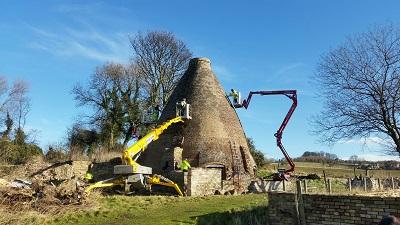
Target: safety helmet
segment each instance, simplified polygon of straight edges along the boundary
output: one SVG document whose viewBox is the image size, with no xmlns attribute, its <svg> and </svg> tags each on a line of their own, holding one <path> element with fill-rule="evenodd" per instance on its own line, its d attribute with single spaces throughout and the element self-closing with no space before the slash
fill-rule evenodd
<svg viewBox="0 0 400 225">
<path fill-rule="evenodd" d="M 84 177 L 85 179 L 89 180 L 93 179 L 93 175 L 89 173 L 86 173 Z"/>
</svg>

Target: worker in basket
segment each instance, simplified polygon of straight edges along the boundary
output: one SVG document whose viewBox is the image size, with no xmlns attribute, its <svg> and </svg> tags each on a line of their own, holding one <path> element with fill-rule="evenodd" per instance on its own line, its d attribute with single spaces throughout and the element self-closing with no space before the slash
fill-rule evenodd
<svg viewBox="0 0 400 225">
<path fill-rule="evenodd" d="M 238 100 L 239 96 L 237 91 L 232 88 L 231 90 L 231 94 L 230 92 L 229 96 L 232 96 L 234 101 L 234 104 L 238 104 Z"/>
<path fill-rule="evenodd" d="M 186 98 L 183 98 L 182 101 L 177 102 L 177 108 L 178 112 L 177 113 L 177 117 L 178 115 L 181 116 L 185 116 L 186 112 L 186 107 L 187 103 L 186 102 Z"/>
<path fill-rule="evenodd" d="M 158 120 L 160 115 L 161 110 L 160 105 L 156 105 L 153 111 L 153 119 L 152 117 L 153 121 L 154 121 Z"/>
</svg>

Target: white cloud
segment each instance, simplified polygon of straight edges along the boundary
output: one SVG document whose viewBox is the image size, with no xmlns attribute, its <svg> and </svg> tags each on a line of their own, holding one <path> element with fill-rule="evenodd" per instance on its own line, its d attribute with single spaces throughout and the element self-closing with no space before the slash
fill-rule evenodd
<svg viewBox="0 0 400 225">
<path fill-rule="evenodd" d="M 51 123 L 47 120 L 49 119 L 42 118 L 41 117 L 40 122 L 46 125 L 50 124 Z"/>
<path fill-rule="evenodd" d="M 393 160 L 400 161 L 400 157 L 392 156 L 381 155 L 371 154 L 361 154 L 356 156 L 358 156 L 358 158 L 361 158 L 367 161 L 388 161 Z"/>
<path fill-rule="evenodd" d="M 337 143 L 344 144 L 352 144 L 350 143 L 363 144 L 371 145 L 382 144 L 387 143 L 388 140 L 377 137 L 370 137 L 366 138 L 352 139 L 350 140 L 340 141 Z"/>
<path fill-rule="evenodd" d="M 126 62 L 129 58 L 131 53 L 129 44 L 128 35 L 124 35 L 120 33 L 103 34 L 95 31 L 85 31 L 68 28 L 62 28 L 59 30 L 50 31 L 30 26 L 30 30 L 37 36 L 36 40 L 30 43 L 29 47 L 45 51 L 57 56 L 66 57 L 82 57 L 102 62 L 109 61 Z"/>
<path fill-rule="evenodd" d="M 55 9 L 56 12 L 67 13 L 78 13 L 85 14 L 92 13 L 95 11 L 94 9 L 103 7 L 101 3 L 95 3 L 93 4 L 62 4 L 58 5 Z"/>
<path fill-rule="evenodd" d="M 303 67 L 305 65 L 302 63 L 292 63 L 294 64 L 290 64 L 282 68 L 275 73 L 274 76 L 279 76 L 283 74 L 287 74 L 290 71 L 298 69 L 299 67 Z"/>
<path fill-rule="evenodd" d="M 225 67 L 216 65 L 215 67 L 214 65 L 212 69 L 214 73 L 219 80 L 229 81 L 233 81 L 235 78 L 235 76 Z"/>
<path fill-rule="evenodd" d="M 132 53 L 128 37 L 129 31 L 125 31 L 127 26 L 124 26 L 125 21 L 119 15 L 129 13 L 128 9 L 102 3 L 94 3 L 92 4 L 61 4 L 54 8 L 53 12 L 58 14 L 62 20 L 55 19 L 44 25 L 32 25 L 35 21 L 27 21 L 28 36 L 30 32 L 33 36 L 28 46 L 35 49 L 41 50 L 60 57 L 86 58 L 102 62 L 109 61 L 124 62 L 129 59 Z M 112 27 L 111 31 L 104 28 Z"/>
</svg>

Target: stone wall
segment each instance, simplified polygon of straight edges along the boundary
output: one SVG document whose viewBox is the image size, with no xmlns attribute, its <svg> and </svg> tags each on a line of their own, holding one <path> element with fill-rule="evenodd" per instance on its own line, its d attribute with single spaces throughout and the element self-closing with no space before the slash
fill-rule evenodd
<svg viewBox="0 0 400 225">
<path fill-rule="evenodd" d="M 267 224 L 280 224 L 295 225 L 299 224 L 298 220 L 295 194 L 291 193 L 279 192 L 268 192 L 268 214 L 269 220 Z"/>
<path fill-rule="evenodd" d="M 305 217 L 306 223 L 307 225 L 336 224 L 346 225 L 357 224 L 361 224 L 365 225 L 376 224 L 384 217 L 390 215 L 400 215 L 400 197 L 359 196 L 353 195 L 349 196 L 343 195 L 319 195 L 303 194 Z M 296 201 L 297 197 L 295 193 L 273 192 L 268 192 L 269 204 L 269 224 L 300 224 L 298 214 L 298 202 Z"/>
<path fill-rule="evenodd" d="M 88 166 L 92 163 L 88 161 L 65 161 L 67 162 L 57 163 L 52 165 L 39 171 L 41 173 L 48 177 L 48 179 L 55 180 L 68 180 L 74 178 L 81 178 L 83 179 L 85 174 L 88 170 Z"/>
<path fill-rule="evenodd" d="M 187 187 L 187 196 L 196 196 L 213 195 L 216 190 L 221 190 L 221 169 L 211 168 L 191 168 L 187 173 L 186 181 Z"/>
<path fill-rule="evenodd" d="M 281 181 L 275 181 L 259 180 L 255 180 L 257 181 L 252 181 L 249 186 L 248 190 L 253 193 L 265 193 L 271 191 L 281 191 L 292 190 L 294 187 L 293 182 Z"/>
</svg>

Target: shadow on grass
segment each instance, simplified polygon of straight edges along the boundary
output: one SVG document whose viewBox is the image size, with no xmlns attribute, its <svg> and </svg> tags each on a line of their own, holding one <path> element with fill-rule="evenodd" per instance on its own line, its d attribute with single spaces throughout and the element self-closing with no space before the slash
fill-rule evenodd
<svg viewBox="0 0 400 225">
<path fill-rule="evenodd" d="M 216 213 L 212 213 L 194 217 L 191 218 L 197 221 L 195 224 L 200 225 L 268 225 L 268 206 L 261 206 L 246 210 L 237 210 L 239 211 L 233 210 L 224 212 Z"/>
</svg>

